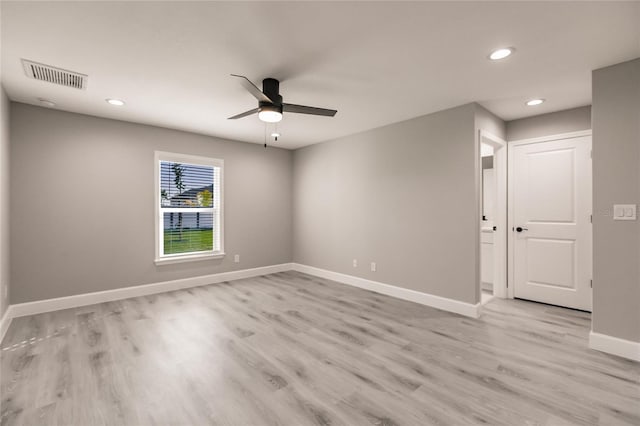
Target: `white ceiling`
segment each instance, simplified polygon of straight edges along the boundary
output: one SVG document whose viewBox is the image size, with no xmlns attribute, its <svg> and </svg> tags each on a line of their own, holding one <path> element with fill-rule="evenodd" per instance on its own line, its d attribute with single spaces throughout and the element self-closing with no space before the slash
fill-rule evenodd
<svg viewBox="0 0 640 426">
<path fill-rule="evenodd" d="M 640 2 L 490 2 L 347 2 L 252 3 L 190 2 L 2 2 L 2 82 L 11 100 L 38 105 L 37 97 L 53 100 L 63 110 L 190 131 L 236 140 L 263 143 L 265 128 L 256 116 L 231 121 L 226 118 L 257 106 L 255 101 L 229 73 L 245 74 L 259 86 L 265 76 L 280 79 L 285 102 L 339 109 L 335 119 L 286 113 L 278 128 L 283 135 L 275 145 L 293 149 L 475 101 L 507 120 L 591 104 L 591 70 L 640 57 Z M 24 58 L 90 75 L 86 92 L 26 78 L 19 59 Z M 517 54 L 497 63 L 485 59 L 493 48 L 515 45 Z M 535 108 L 523 106 L 526 99 L 543 96 L 548 102 Z M 108 105 L 104 98 L 122 98 L 128 103 L 122 109 Z"/>
</svg>

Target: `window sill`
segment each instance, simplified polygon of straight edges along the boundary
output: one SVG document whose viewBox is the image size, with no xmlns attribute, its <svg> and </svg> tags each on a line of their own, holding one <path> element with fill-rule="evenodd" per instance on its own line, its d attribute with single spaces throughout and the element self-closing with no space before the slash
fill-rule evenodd
<svg viewBox="0 0 640 426">
<path fill-rule="evenodd" d="M 178 256 L 172 257 L 156 258 L 154 261 L 156 265 L 162 265 L 180 263 L 198 261 L 202 261 L 216 259 L 220 259 L 225 257 L 225 253 L 219 252 L 214 253 L 193 255 Z"/>
</svg>

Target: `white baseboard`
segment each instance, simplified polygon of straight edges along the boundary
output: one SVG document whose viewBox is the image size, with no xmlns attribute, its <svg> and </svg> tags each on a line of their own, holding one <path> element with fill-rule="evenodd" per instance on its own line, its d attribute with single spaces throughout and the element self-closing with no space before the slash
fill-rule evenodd
<svg viewBox="0 0 640 426">
<path fill-rule="evenodd" d="M 301 264 L 293 263 L 291 268 L 296 271 L 328 279 L 367 290 L 443 310 L 474 318 L 478 318 L 481 311 L 481 304 L 472 304 L 416 291 L 358 277 L 322 269 Z"/>
<path fill-rule="evenodd" d="M 12 318 L 30 315 L 118 300 L 148 295 L 234 280 L 247 278 L 291 270 L 293 265 L 287 263 L 285 264 L 275 265 L 220 273 L 168 281 L 136 286 L 126 287 L 110 290 L 37 301 L 10 305 L 2 320 L 2 327 L 0 337 L 0 342 Z"/>
<path fill-rule="evenodd" d="M 0 320 L 0 343 L 4 337 L 13 318 L 112 301 L 160 293 L 228 281 L 293 270 L 409 301 L 470 317 L 479 318 L 482 303 L 472 304 L 399 287 L 358 277 L 295 263 L 282 264 L 181 279 L 104 291 L 10 305 Z M 594 349 L 640 362 L 640 342 L 635 342 L 597 333 L 591 332 L 589 336 L 589 347 Z"/>
<path fill-rule="evenodd" d="M 357 277 L 294 263 L 282 264 L 194 277 L 162 282 L 70 296 L 10 305 L 0 321 L 0 342 L 1 342 L 13 318 L 113 301 L 154 294 L 228 281 L 293 270 L 328 279 L 401 299 L 410 301 L 467 316 L 475 318 L 479 316 L 481 307 L 479 303 L 475 305 L 429 294 L 390 285 Z"/>
<path fill-rule="evenodd" d="M 626 358 L 636 361 L 640 361 L 640 342 L 636 342 L 618 338 L 611 336 L 591 331 L 589 337 L 589 348 Z"/>
</svg>

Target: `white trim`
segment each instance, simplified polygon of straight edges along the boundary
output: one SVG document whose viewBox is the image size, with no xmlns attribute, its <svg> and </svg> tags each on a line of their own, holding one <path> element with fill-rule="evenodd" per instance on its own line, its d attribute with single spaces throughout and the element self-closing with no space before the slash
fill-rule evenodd
<svg viewBox="0 0 640 426">
<path fill-rule="evenodd" d="M 496 296 L 483 293 L 481 296 L 480 304 L 483 305 L 484 305 L 493 300 Z"/>
<path fill-rule="evenodd" d="M 177 162 L 198 165 L 218 167 L 223 168 L 224 166 L 224 160 L 215 158 L 207 157 L 200 155 L 193 155 L 163 151 L 155 151 L 155 157 L 160 161 L 164 161 Z"/>
<path fill-rule="evenodd" d="M 104 291 L 76 295 L 64 297 L 10 305 L 4 317 L 13 318 L 72 308 L 106 302 L 154 294 L 188 288 L 247 278 L 291 270 L 292 264 L 287 263 L 283 264 L 220 273 L 174 280 L 143 285 L 127 287 Z M 6 319 L 3 319 L 3 326 Z"/>
<path fill-rule="evenodd" d="M 630 359 L 636 361 L 640 361 L 640 342 L 636 342 L 598 333 L 591 331 L 589 335 L 589 347 L 592 349 L 611 354 Z"/>
<path fill-rule="evenodd" d="M 544 136 L 540 137 L 508 141 L 508 145 L 513 146 L 530 144 L 543 142 L 547 142 L 555 140 L 568 139 L 593 135 L 591 129 L 584 130 L 564 133 Z"/>
<path fill-rule="evenodd" d="M 162 235 L 162 228 L 161 230 L 162 223 L 159 214 L 159 206 L 161 202 L 160 193 L 161 184 L 160 171 L 160 151 L 154 151 L 154 210 L 154 226 L 155 254 L 154 258 L 157 259 L 161 256 L 158 255 L 163 252 L 163 238 L 161 241 L 160 235 Z"/>
<path fill-rule="evenodd" d="M 217 239 L 216 247 L 220 253 L 225 253 L 224 242 L 224 206 L 225 202 L 224 187 L 224 160 L 219 160 L 220 166 L 216 169 L 214 169 L 214 173 L 217 173 L 219 195 L 217 200 L 214 199 L 214 207 L 217 213 L 216 217 L 218 221 L 216 225 L 218 232 L 214 234 Z"/>
<path fill-rule="evenodd" d="M 513 199 L 514 195 L 513 180 L 514 171 L 513 170 L 513 145 L 508 142 L 507 149 L 507 204 L 507 248 L 507 298 L 512 299 L 514 298 L 514 288 L 515 284 L 514 265 L 515 266 L 513 244 L 514 246 L 514 237 L 513 233 L 514 223 L 513 217 L 514 213 Z"/>
<path fill-rule="evenodd" d="M 225 257 L 227 253 L 213 252 L 205 252 L 202 254 L 176 255 L 168 256 L 153 260 L 156 265 L 162 265 L 180 263 L 198 261 L 202 261 L 216 259 L 220 259 Z"/>
<path fill-rule="evenodd" d="M 481 310 L 481 304 L 472 304 L 365 279 L 296 263 L 287 263 L 283 264 L 220 273 L 136 286 L 126 287 L 116 289 L 24 303 L 10 305 L 4 315 L 0 323 L 0 341 L 4 336 L 13 318 L 72 308 L 183 289 L 281 272 L 293 270 L 333 280 L 345 284 L 447 311 L 474 318 L 479 318 Z"/>
<path fill-rule="evenodd" d="M 11 306 L 8 306 L 5 312 L 0 320 L 0 343 L 1 343 L 11 323 L 12 319 L 10 315 L 10 310 Z"/>
<path fill-rule="evenodd" d="M 416 291 L 358 277 L 296 263 L 292 263 L 292 269 L 296 271 L 332 280 L 337 282 L 372 291 L 378 293 L 413 302 L 443 310 L 474 318 L 479 318 L 481 310 L 481 303 L 472 304 L 452 299 Z"/>
</svg>

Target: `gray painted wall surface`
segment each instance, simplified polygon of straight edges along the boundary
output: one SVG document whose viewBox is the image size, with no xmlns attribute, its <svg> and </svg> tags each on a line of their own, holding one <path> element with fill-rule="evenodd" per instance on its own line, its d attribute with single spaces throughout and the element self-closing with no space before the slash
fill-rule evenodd
<svg viewBox="0 0 640 426">
<path fill-rule="evenodd" d="M 300 263 L 470 303 L 477 303 L 478 260 L 476 178 L 479 161 L 475 152 L 475 104 L 463 106 L 383 127 L 366 132 L 296 150 L 294 156 L 294 261 Z M 370 262 L 377 262 L 377 272 L 370 272 Z M 352 259 L 358 259 L 358 268 L 352 268 Z"/>
<path fill-rule="evenodd" d="M 290 151 L 274 148 L 264 149 L 261 145 L 229 141 L 172 130 L 69 113 L 21 104 L 12 103 L 11 138 L 11 304 L 111 289 L 247 268 L 291 262 L 292 155 Z M 225 247 L 228 256 L 223 259 L 159 266 L 154 265 L 154 150 L 222 158 L 225 162 Z M 233 256 L 241 254 L 241 263 L 233 264 Z"/>
<path fill-rule="evenodd" d="M 591 129 L 591 105 L 577 108 L 545 114 L 506 122 L 506 136 L 508 141 L 513 141 L 571 132 Z"/>
<path fill-rule="evenodd" d="M 640 342 L 640 221 L 612 221 L 612 204 L 640 204 L 640 58 L 632 61 L 597 70 L 592 73 L 593 119 L 593 164 L 594 212 L 593 221 L 594 253 L 593 328 L 595 332 L 633 341 Z"/>
<path fill-rule="evenodd" d="M 478 104 L 474 104 L 476 113 L 475 119 L 476 125 L 476 130 L 484 130 L 506 141 L 506 123 L 501 119 L 489 111 L 485 108 Z"/>
<path fill-rule="evenodd" d="M 10 202 L 9 204 L 10 152 L 9 130 L 10 126 L 10 103 L 2 87 L 0 85 L 0 319 L 5 312 L 9 302 L 10 268 L 10 254 L 9 237 L 10 233 L 9 210 Z"/>
</svg>

